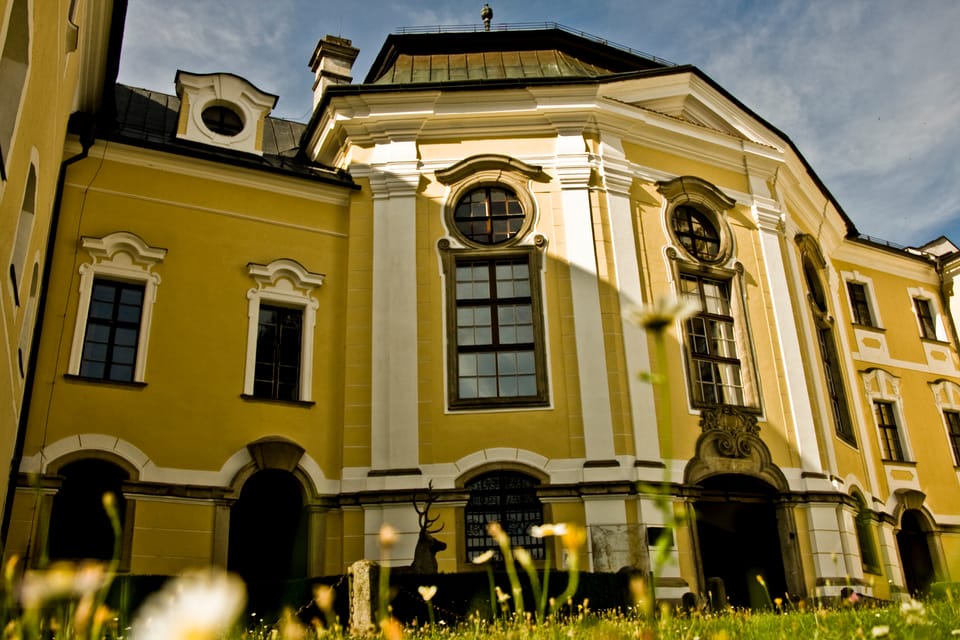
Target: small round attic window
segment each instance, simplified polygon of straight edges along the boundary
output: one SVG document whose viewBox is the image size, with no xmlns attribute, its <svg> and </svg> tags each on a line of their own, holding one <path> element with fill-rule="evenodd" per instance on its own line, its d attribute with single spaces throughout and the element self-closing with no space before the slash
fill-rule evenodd
<svg viewBox="0 0 960 640">
<path fill-rule="evenodd" d="M 243 119 L 237 111 L 227 106 L 221 105 L 214 105 L 206 108 L 202 111 L 201 117 L 205 126 L 211 131 L 218 134 L 232 137 L 240 133 L 244 127 Z"/>
<path fill-rule="evenodd" d="M 716 262 L 721 256 L 721 238 L 718 228 L 705 212 L 688 205 L 680 205 L 674 210 L 672 218 L 672 229 L 676 238 L 686 251 L 695 259 L 706 262 Z"/>
</svg>

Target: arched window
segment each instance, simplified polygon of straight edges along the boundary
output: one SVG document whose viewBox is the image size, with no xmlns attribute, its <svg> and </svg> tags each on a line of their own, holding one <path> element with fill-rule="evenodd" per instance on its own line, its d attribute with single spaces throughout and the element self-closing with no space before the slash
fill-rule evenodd
<svg viewBox="0 0 960 640">
<path fill-rule="evenodd" d="M 66 559 L 70 560 L 87 559 L 110 560 L 113 556 L 116 542 L 111 522 L 103 505 L 103 497 L 106 492 L 113 494 L 118 519 L 122 527 L 125 518 L 126 504 L 122 491 L 122 483 L 129 478 L 127 472 L 120 467 L 107 461 L 98 459 L 83 459 L 64 465 L 58 473 L 63 477 L 62 485 L 53 500 L 50 522 L 48 544 L 49 559 Z"/>
<path fill-rule="evenodd" d="M 872 515 L 863 497 L 857 493 L 853 493 L 853 497 L 856 502 L 857 512 L 855 519 L 855 524 L 857 539 L 864 571 L 873 574 L 881 574 L 881 565 L 873 533 L 873 522 Z"/>
<path fill-rule="evenodd" d="M 537 480 L 523 473 L 507 471 L 497 471 L 481 475 L 465 485 L 471 496 L 465 509 L 467 559 L 470 560 L 488 550 L 493 550 L 501 560 L 499 545 L 488 535 L 487 524 L 493 522 L 498 522 L 508 536 L 512 547 L 520 546 L 526 549 L 534 559 L 543 559 L 545 549 L 543 539 L 532 537 L 529 532 L 531 526 L 543 524 L 543 506 L 536 494 Z"/>
<path fill-rule="evenodd" d="M 28 0 L 13 0 L 6 37 L 0 57 L 0 87 L 4 87 L 0 94 L 0 174 L 5 178 L 5 164 L 9 158 L 9 151 L 25 84 L 29 62 L 30 40 L 28 8 Z"/>
<path fill-rule="evenodd" d="M 33 229 L 35 217 L 36 189 L 36 168 L 31 164 L 21 207 L 10 265 L 10 276 L 15 300 L 19 305 L 20 289 L 23 279 L 23 273 Z"/>
</svg>

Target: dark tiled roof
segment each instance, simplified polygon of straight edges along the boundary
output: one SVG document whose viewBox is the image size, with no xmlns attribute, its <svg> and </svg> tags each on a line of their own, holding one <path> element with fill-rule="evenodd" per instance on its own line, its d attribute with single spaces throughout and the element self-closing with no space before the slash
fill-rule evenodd
<svg viewBox="0 0 960 640">
<path fill-rule="evenodd" d="M 568 77 L 595 77 L 609 74 L 611 70 L 577 59 L 559 50 L 534 50 L 530 51 L 498 51 L 425 55 L 399 54 L 389 69 L 374 84 L 399 84 L 429 82 L 446 82 L 468 80 L 483 80 Z"/>
<path fill-rule="evenodd" d="M 116 119 L 109 138 L 129 144 L 154 148 L 174 153 L 256 169 L 302 176 L 323 181 L 352 185 L 352 179 L 345 173 L 307 160 L 300 152 L 298 142 L 307 125 L 291 121 L 267 117 L 263 132 L 263 156 L 177 139 L 176 135 L 180 101 L 176 96 L 118 84 L 115 91 Z"/>
<path fill-rule="evenodd" d="M 664 68 L 672 65 L 665 61 L 644 56 L 631 50 L 624 50 L 555 25 L 551 28 L 506 30 L 490 32 L 421 32 L 390 34 L 365 80 L 365 84 L 385 85 L 535 79 L 596 78 L 620 73 Z"/>
</svg>

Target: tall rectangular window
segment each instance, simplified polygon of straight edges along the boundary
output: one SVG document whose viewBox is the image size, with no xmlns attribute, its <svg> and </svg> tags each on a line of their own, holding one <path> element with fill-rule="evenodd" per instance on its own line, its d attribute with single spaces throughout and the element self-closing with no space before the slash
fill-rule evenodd
<svg viewBox="0 0 960 640">
<path fill-rule="evenodd" d="M 923 298 L 914 298 L 913 301 L 916 314 L 920 328 L 921 336 L 926 339 L 936 340 L 937 338 L 935 322 L 930 300 Z"/>
<path fill-rule="evenodd" d="M 946 420 L 948 432 L 948 436 L 954 459 L 955 465 L 960 467 L 960 412 L 956 411 L 945 411 L 944 414 Z"/>
<path fill-rule="evenodd" d="M 144 296 L 144 284 L 95 279 L 93 284 L 79 371 L 80 376 L 98 379 L 127 382 L 134 380 L 135 369 Z"/>
<path fill-rule="evenodd" d="M 534 293 L 529 258 L 525 256 L 482 259 L 474 257 L 457 259 L 455 263 L 454 298 L 456 360 L 455 393 L 451 396 L 452 404 L 468 406 L 485 403 L 506 404 L 542 403 L 546 398 L 539 331 L 539 314 Z"/>
<path fill-rule="evenodd" d="M 685 322 L 690 360 L 692 392 L 695 404 L 705 405 L 724 404 L 744 406 L 744 394 L 741 376 L 741 362 L 738 356 L 734 320 L 730 306 L 730 289 L 729 282 L 697 275 L 685 274 L 680 277 L 682 293 L 700 303 L 701 312 Z"/>
<path fill-rule="evenodd" d="M 895 413 L 894 403 L 886 401 L 874 401 L 875 416 L 879 431 L 882 460 L 889 461 L 905 461 L 900 435 Z"/>
<path fill-rule="evenodd" d="M 865 326 L 875 327 L 873 320 L 866 285 L 856 282 L 847 282 L 847 287 L 853 314 L 854 323 Z"/>
<path fill-rule="evenodd" d="M 302 310 L 261 304 L 259 310 L 259 319 L 253 387 L 253 395 L 257 397 L 285 400 L 299 400 L 300 372 L 302 345 Z"/>
<path fill-rule="evenodd" d="M 817 331 L 829 402 L 833 416 L 837 435 L 854 446 L 856 442 L 851 421 L 849 415 L 841 373 L 832 330 L 830 327 L 819 327 Z"/>
</svg>

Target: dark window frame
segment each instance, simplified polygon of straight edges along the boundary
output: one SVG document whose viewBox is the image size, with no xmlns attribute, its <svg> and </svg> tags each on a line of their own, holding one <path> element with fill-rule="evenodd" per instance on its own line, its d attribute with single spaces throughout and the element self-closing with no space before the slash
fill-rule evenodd
<svg viewBox="0 0 960 640">
<path fill-rule="evenodd" d="M 253 398 L 293 401 L 299 401 L 301 396 L 301 383 L 303 348 L 303 331 L 304 311 L 302 307 L 291 307 L 261 302 L 258 311 L 258 329 L 254 360 Z M 277 316 L 277 321 L 264 321 L 265 312 Z M 263 341 L 268 338 L 273 340 L 269 344 Z M 296 319 L 296 324 L 285 324 Z M 295 347 L 289 347 L 291 340 Z"/>
<path fill-rule="evenodd" d="M 92 282 L 90 304 L 87 315 L 79 369 L 79 377 L 114 382 L 131 382 L 135 381 L 146 289 L 144 282 L 133 282 L 97 277 Z M 121 317 L 124 308 L 137 308 L 136 321 Z M 140 294 L 138 304 L 132 304 L 129 299 L 124 300 L 124 292 Z M 100 345 L 104 352 L 102 357 L 93 357 L 93 353 Z M 132 350 L 132 359 L 128 362 L 120 356 Z M 106 296 L 106 288 L 112 288 L 113 292 L 110 301 Z M 129 368 L 129 375 L 120 373 L 124 367 Z M 130 331 L 134 332 L 132 343 L 128 337 Z M 97 305 L 102 308 L 102 312 L 94 312 Z M 109 305 L 109 316 L 104 315 L 107 310 L 104 305 Z M 95 370 L 99 364 L 103 367 L 102 371 Z"/>
<path fill-rule="evenodd" d="M 448 362 L 448 405 L 451 410 L 508 407 L 545 406 L 549 404 L 548 378 L 547 378 L 542 298 L 540 283 L 540 253 L 536 247 L 515 247 L 508 251 L 470 251 L 448 250 L 443 252 L 447 286 Z M 459 356 L 474 353 L 506 353 L 518 351 L 517 347 L 533 351 L 534 375 L 536 382 L 536 393 L 528 395 L 504 395 L 501 391 L 499 371 L 497 375 L 497 395 L 482 397 L 461 397 L 460 390 L 461 377 Z M 532 342 L 501 342 L 496 326 L 492 330 L 491 343 L 478 345 L 460 344 L 459 333 L 458 310 L 468 308 L 489 308 L 491 322 L 495 324 L 499 308 L 518 305 L 529 304 L 533 338 Z M 501 297 L 491 288 L 491 298 L 458 298 L 457 267 L 468 264 L 485 265 L 493 278 L 498 264 L 526 264 L 530 296 Z"/>
<path fill-rule="evenodd" d="M 946 424 L 948 438 L 954 458 L 954 463 L 956 467 L 960 467 L 960 411 L 952 410 L 944 410 L 944 416 Z"/>
<path fill-rule="evenodd" d="M 851 281 L 847 281 L 847 289 L 853 316 L 853 322 L 858 325 L 875 328 L 876 326 L 875 321 L 870 303 L 870 295 L 866 283 Z"/>
<path fill-rule="evenodd" d="M 709 214 L 687 203 L 676 206 L 673 210 L 671 216 L 671 227 L 677 241 L 690 256 L 699 261 L 710 263 L 716 263 L 723 255 L 723 239 L 719 228 Z"/>
<path fill-rule="evenodd" d="M 243 118 L 239 110 L 224 104 L 212 104 L 205 107 L 201 113 L 201 119 L 205 127 L 214 133 L 228 137 L 234 137 L 241 133 L 245 127 Z"/>
<path fill-rule="evenodd" d="M 931 300 L 921 297 L 913 297 L 914 309 L 920 329 L 920 334 L 923 339 L 934 340 L 938 340 L 936 329 L 936 325 L 935 316 Z"/>
<path fill-rule="evenodd" d="M 897 421 L 896 412 L 896 403 L 892 401 L 874 400 L 874 413 L 879 433 L 879 441 L 881 452 L 881 459 L 886 462 L 907 462 L 903 444 L 900 435 L 900 426 Z"/>
<path fill-rule="evenodd" d="M 479 475 L 464 485 L 471 495 L 464 508 L 464 548 L 467 563 L 488 550 L 494 551 L 496 561 L 502 562 L 503 558 L 498 544 L 489 535 L 486 524 L 497 521 L 508 536 L 511 547 L 524 547 L 535 561 L 545 559 L 546 544 L 544 539 L 531 536 L 529 530 L 531 526 L 544 524 L 544 507 L 536 493 L 541 481 L 526 473 L 510 470 L 498 470 Z"/>
<path fill-rule="evenodd" d="M 683 272 L 680 276 L 682 296 L 695 296 L 701 311 L 685 321 L 685 340 L 689 366 L 688 380 L 694 407 L 725 405 L 749 408 L 743 375 L 744 364 L 740 354 L 741 347 L 737 338 L 737 320 L 733 312 L 733 284 L 730 280 L 703 273 Z M 714 286 L 719 290 L 726 305 L 726 314 L 709 310 L 704 284 Z M 718 353 L 715 344 L 717 338 L 732 345 L 735 356 Z M 721 372 L 721 368 L 727 369 L 736 379 L 731 381 Z M 687 283 L 696 282 L 696 291 L 689 290 Z M 728 397 L 730 389 L 737 390 L 732 398 Z M 705 389 L 714 389 L 708 398 Z"/>
<path fill-rule="evenodd" d="M 525 230 L 528 217 L 524 211 L 523 204 L 513 189 L 498 184 L 478 186 L 465 192 L 458 200 L 453 210 L 452 219 L 457 232 L 471 243 L 484 246 L 495 246 L 510 242 Z M 479 211 L 484 215 L 466 215 Z M 482 227 L 482 231 L 477 231 L 477 223 Z M 499 200 L 498 195 L 504 199 Z"/>
</svg>

